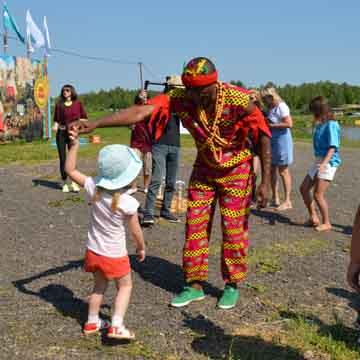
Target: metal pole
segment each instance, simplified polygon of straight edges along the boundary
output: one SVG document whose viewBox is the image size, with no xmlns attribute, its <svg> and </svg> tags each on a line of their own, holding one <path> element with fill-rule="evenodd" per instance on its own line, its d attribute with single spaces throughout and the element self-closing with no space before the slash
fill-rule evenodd
<svg viewBox="0 0 360 360">
<path fill-rule="evenodd" d="M 142 91 L 144 89 L 143 76 L 143 69 L 142 71 L 143 66 L 142 62 L 139 62 L 138 65 L 139 65 L 140 81 L 140 87 Z"/>
<path fill-rule="evenodd" d="M 3 40 L 4 54 L 7 54 L 8 46 L 8 32 L 9 31 L 5 30 L 3 36 Z"/>
</svg>

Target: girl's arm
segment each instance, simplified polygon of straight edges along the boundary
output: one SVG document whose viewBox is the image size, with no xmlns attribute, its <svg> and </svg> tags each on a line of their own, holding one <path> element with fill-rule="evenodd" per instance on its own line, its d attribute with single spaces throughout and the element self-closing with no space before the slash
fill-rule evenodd
<svg viewBox="0 0 360 360">
<path fill-rule="evenodd" d="M 82 173 L 76 169 L 77 159 L 77 155 L 79 147 L 79 141 L 77 137 L 76 138 L 72 138 L 71 146 L 69 150 L 65 165 L 65 170 L 69 177 L 75 182 L 79 185 L 83 187 L 85 183 L 87 176 Z"/>
<path fill-rule="evenodd" d="M 272 128 L 292 128 L 293 126 L 293 121 L 291 116 L 290 115 L 281 119 L 282 121 L 278 123 L 273 123 L 269 122 L 269 127 Z"/>
<path fill-rule="evenodd" d="M 332 157 L 335 152 L 335 147 L 330 147 L 326 155 L 322 161 L 319 165 L 319 171 L 323 171 L 325 170 L 324 167 L 328 164 Z"/>
<path fill-rule="evenodd" d="M 128 225 L 131 236 L 135 244 L 136 248 L 137 258 L 140 262 L 144 261 L 145 257 L 145 246 L 143 234 L 142 230 L 139 223 L 137 211 L 136 213 L 128 217 Z"/>
</svg>

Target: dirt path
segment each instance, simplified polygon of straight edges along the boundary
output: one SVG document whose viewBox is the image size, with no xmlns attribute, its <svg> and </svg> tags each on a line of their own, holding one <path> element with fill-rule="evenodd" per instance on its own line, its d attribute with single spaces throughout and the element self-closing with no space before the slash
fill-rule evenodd
<svg viewBox="0 0 360 360">
<path fill-rule="evenodd" d="M 358 150 L 352 149 L 342 151 L 344 162 L 328 194 L 335 231 L 320 235 L 311 229 L 296 225 L 305 219 L 305 211 L 300 199 L 298 188 L 311 160 L 311 146 L 299 143 L 296 147 L 296 162 L 292 169 L 294 180 L 294 209 L 284 214 L 277 214 L 272 211 L 254 211 L 250 221 L 251 271 L 247 280 L 241 287 L 241 299 L 235 311 L 217 311 L 216 302 L 223 286 L 220 274 L 220 230 L 218 218 L 214 225 L 211 244 L 210 277 L 205 301 L 180 310 L 169 308 L 168 304 L 174 293 L 180 290 L 182 284 L 181 257 L 185 225 L 161 223 L 145 231 L 148 257 L 145 264 L 139 265 L 132 259 L 134 274 L 134 291 L 127 317 L 128 326 L 136 330 L 138 341 L 132 344 L 109 343 L 104 337 L 85 338 L 81 336 L 81 325 L 86 318 L 87 298 L 92 282 L 92 278 L 81 270 L 86 235 L 88 206 L 83 193 L 66 195 L 56 189 L 57 163 L 32 167 L 11 166 L 0 169 L 1 188 L 0 229 L 2 250 L 0 254 L 0 342 L 3 346 L 0 358 L 47 359 L 194 359 L 240 358 L 236 353 L 242 350 L 252 359 L 302 359 L 301 351 L 253 336 L 259 330 L 271 333 L 283 321 L 305 311 L 312 314 L 325 330 L 331 327 L 335 317 L 340 318 L 342 330 L 354 336 L 352 325 L 360 301 L 349 290 L 345 282 L 345 275 L 353 216 L 359 202 Z M 194 152 L 185 148 L 180 170 L 181 178 L 188 179 Z M 103 307 L 103 315 L 109 317 L 112 286 Z M 93 161 L 84 161 L 81 168 L 93 170 Z M 143 195 L 137 197 L 142 201 Z"/>
</svg>

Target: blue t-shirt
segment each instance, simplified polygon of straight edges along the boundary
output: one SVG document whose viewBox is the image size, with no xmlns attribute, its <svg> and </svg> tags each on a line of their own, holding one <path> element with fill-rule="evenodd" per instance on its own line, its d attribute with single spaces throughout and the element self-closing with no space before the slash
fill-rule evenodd
<svg viewBox="0 0 360 360">
<path fill-rule="evenodd" d="M 340 137 L 340 127 L 337 121 L 332 120 L 328 120 L 323 123 L 316 125 L 313 135 L 313 141 L 314 153 L 315 157 L 322 157 L 322 158 L 326 156 L 329 148 L 334 147 L 335 151 L 329 162 L 330 165 L 336 167 L 341 164 L 341 160 L 339 155 Z"/>
</svg>

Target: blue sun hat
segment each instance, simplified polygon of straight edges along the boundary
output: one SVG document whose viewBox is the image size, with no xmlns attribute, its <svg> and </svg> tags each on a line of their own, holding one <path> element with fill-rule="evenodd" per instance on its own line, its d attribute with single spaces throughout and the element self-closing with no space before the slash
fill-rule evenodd
<svg viewBox="0 0 360 360">
<path fill-rule="evenodd" d="M 138 175 L 142 167 L 142 162 L 134 150 L 124 145 L 115 144 L 106 146 L 100 150 L 97 165 L 97 175 L 95 180 L 96 186 L 109 190 L 116 190 L 124 187 L 132 182 Z"/>
</svg>

